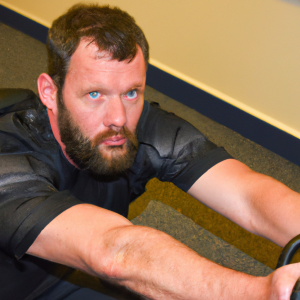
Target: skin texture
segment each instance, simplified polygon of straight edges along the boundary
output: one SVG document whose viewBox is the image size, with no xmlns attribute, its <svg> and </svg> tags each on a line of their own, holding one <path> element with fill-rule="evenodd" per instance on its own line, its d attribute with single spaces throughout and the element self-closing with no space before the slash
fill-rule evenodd
<svg viewBox="0 0 300 300">
<path fill-rule="evenodd" d="M 120 62 L 116 60 L 111 60 L 108 52 L 100 52 L 95 44 L 90 44 L 90 40 L 83 40 L 71 58 L 70 66 L 66 78 L 62 93 L 65 105 L 71 114 L 74 122 L 78 125 L 83 134 L 93 140 L 100 133 L 106 132 L 110 128 L 117 131 L 125 125 L 132 133 L 134 133 L 143 108 L 146 73 L 144 59 L 140 47 L 135 58 L 129 64 L 128 60 Z M 56 100 L 57 93 L 57 89 L 52 80 L 47 74 L 41 74 L 38 80 L 38 86 L 41 99 L 48 109 L 48 114 L 55 138 L 59 143 L 66 157 L 65 147 L 60 138 L 57 119 L 58 111 Z M 105 141 L 99 146 L 105 155 L 110 156 L 109 151 L 106 146 L 123 144 L 127 141 L 116 136 Z M 136 97 L 129 97 L 130 92 L 136 90 Z M 92 98 L 89 93 L 98 93 L 96 99 Z"/>
<path fill-rule="evenodd" d="M 272 178 L 255 172 L 237 160 L 229 159 L 218 164 L 206 172 L 190 189 L 188 193 L 200 201 L 251 232 L 264 237 L 283 247 L 290 240 L 294 237 L 299 234 L 300 196 L 299 194 L 291 190 L 283 184 Z"/>
<path fill-rule="evenodd" d="M 287 300 L 297 279 L 300 275 L 300 265 L 296 264 L 283 267 L 264 278 L 251 276 L 222 267 L 200 256 L 166 234 L 150 228 L 132 225 L 128 220 L 113 212 L 87 204 L 79 204 L 65 211 L 47 225 L 26 253 L 76 268 L 91 274 L 125 286 L 151 299 L 254 299 Z M 95 137 L 99 132 L 104 132 L 109 128 L 119 128 L 125 125 L 134 132 L 143 107 L 143 95 L 145 84 L 145 65 L 140 50 L 132 62 L 110 60 L 108 53 L 101 52 L 92 44 L 87 47 L 88 41 L 83 40 L 72 57 L 63 92 L 66 106 L 84 134 L 91 138 Z M 229 159 L 214 166 L 196 181 L 189 191 L 191 195 L 250 231 L 270 239 L 282 246 L 299 232 L 300 223 L 297 217 L 300 212 L 300 202 L 299 195 L 273 179 L 254 172 L 238 161 Z M 47 107 L 53 132 L 64 152 L 64 146 L 60 139 L 57 122 L 56 88 L 48 74 L 42 74 L 37 81 L 41 99 Z M 127 92 L 137 88 L 137 97 L 133 100 L 127 98 Z M 97 92 L 102 95 L 95 100 L 89 98 L 90 92 Z M 104 151 L 109 152 L 104 143 Z"/>
</svg>

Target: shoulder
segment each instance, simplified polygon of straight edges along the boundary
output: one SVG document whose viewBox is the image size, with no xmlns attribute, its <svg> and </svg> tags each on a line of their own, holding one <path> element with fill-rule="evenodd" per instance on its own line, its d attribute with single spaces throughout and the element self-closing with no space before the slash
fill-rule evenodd
<svg viewBox="0 0 300 300">
<path fill-rule="evenodd" d="M 19 153 L 39 151 L 47 150 L 47 148 L 53 148 L 55 144 L 48 117 L 46 108 L 42 104 L 37 96 L 31 90 L 17 89 L 0 89 L 0 153 Z"/>
<path fill-rule="evenodd" d="M 1 167 L 0 174 L 1 179 L 10 180 L 7 182 L 15 182 L 15 179 L 24 175 L 23 180 L 32 180 L 37 176 L 41 176 L 49 179 L 55 177 L 53 173 L 55 168 L 54 164 L 55 162 L 54 156 L 56 155 L 58 146 L 53 137 L 47 114 L 47 112 L 38 98 L 32 91 L 20 89 L 0 89 L 0 163 Z M 5 182 L 1 181 L 2 185 Z"/>
<path fill-rule="evenodd" d="M 145 183 L 149 178 L 156 177 L 160 180 L 172 182 L 184 191 L 188 191 L 195 181 L 205 173 L 209 169 L 221 161 L 232 157 L 222 148 L 218 148 L 215 144 L 210 141 L 198 130 L 188 122 L 173 114 L 154 107 L 145 102 L 145 106 L 139 122 L 138 130 L 137 134 L 139 142 L 139 148 L 135 163 L 131 169 L 136 175 L 138 182 L 144 181 Z"/>
<path fill-rule="evenodd" d="M 20 258 L 26 251 L 49 222 L 66 209 L 81 202 L 67 191 L 59 191 L 62 175 L 59 146 L 52 134 L 47 112 L 35 94 L 30 92 L 22 95 L 26 97 L 11 98 L 8 105 L 2 105 L 0 112 L 0 199 L 1 206 L 0 213 L 0 224 L 1 228 L 0 241 L 0 250 L 14 257 Z M 13 97 L 18 97 L 14 90 Z"/>
</svg>

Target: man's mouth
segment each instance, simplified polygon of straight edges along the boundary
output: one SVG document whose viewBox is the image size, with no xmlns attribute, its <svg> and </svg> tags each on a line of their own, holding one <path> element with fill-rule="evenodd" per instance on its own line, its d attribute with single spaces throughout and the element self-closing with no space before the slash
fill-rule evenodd
<svg viewBox="0 0 300 300">
<path fill-rule="evenodd" d="M 124 144 L 125 142 L 126 144 L 126 137 L 120 136 L 120 135 L 118 136 L 114 136 L 107 138 L 101 142 L 101 145 L 112 146 L 119 146 Z"/>
</svg>

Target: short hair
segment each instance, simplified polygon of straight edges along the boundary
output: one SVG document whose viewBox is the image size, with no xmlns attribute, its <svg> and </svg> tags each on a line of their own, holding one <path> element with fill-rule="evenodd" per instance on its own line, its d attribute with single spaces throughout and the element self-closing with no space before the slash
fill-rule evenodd
<svg viewBox="0 0 300 300">
<path fill-rule="evenodd" d="M 71 56 L 76 50 L 82 38 L 90 38 L 92 42 L 96 43 L 100 50 L 108 51 L 111 55 L 111 59 L 117 59 L 121 61 L 128 59 L 131 61 L 135 56 L 137 52 L 137 45 L 141 48 L 147 69 L 149 56 L 149 46 L 144 34 L 133 18 L 127 12 L 123 11 L 117 7 L 103 6 L 95 4 L 76 4 L 70 8 L 67 12 L 54 21 L 49 31 L 47 42 L 48 60 L 48 72 L 58 89 L 59 93 L 61 93 L 69 66 Z"/>
</svg>

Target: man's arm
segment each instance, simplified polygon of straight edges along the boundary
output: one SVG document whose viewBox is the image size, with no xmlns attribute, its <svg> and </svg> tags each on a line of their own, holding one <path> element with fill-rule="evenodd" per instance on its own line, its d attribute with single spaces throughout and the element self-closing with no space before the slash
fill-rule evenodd
<svg viewBox="0 0 300 300">
<path fill-rule="evenodd" d="M 300 234 L 300 194 L 291 190 L 283 184 L 272 178 L 255 172 L 237 160 L 229 159 L 219 163 L 210 169 L 195 182 L 188 192 L 191 195 L 214 210 L 251 232 L 269 239 L 279 245 L 283 246 L 296 235 Z"/>
<path fill-rule="evenodd" d="M 46 226 L 26 253 L 73 267 L 102 278 L 109 279 L 143 295 L 150 299 L 273 299 L 278 299 L 278 294 L 287 296 L 280 299 L 289 299 L 289 295 L 296 280 L 300 275 L 300 268 L 294 265 L 284 267 L 267 277 L 255 277 L 224 268 L 202 257 L 168 235 L 156 230 L 141 226 L 134 226 L 128 220 L 117 214 L 88 204 L 80 204 L 70 208 L 62 213 Z"/>
</svg>

